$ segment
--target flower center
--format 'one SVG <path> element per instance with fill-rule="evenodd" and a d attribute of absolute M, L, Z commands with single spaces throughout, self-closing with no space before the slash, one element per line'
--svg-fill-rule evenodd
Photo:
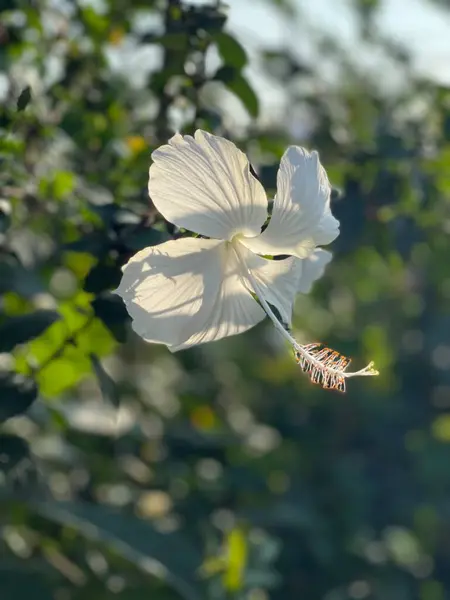
<path fill-rule="evenodd" d="M 234 235 L 233 235 L 230 241 L 228 242 L 231 244 L 235 247 L 240 241 L 241 240 L 245 237 L 243 233 L 238 233 Z"/>

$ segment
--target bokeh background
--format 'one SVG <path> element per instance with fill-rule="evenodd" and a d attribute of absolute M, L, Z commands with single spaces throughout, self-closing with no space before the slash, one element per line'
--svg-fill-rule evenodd
<path fill-rule="evenodd" d="M 4 0 L 0 1 L 0 590 L 1 600 L 349 600 L 450 600 L 450 4 L 443 0 L 278 0 L 185 2 L 178 0 Z M 268 322 L 243 335 L 173 355 L 163 347 L 145 344 L 132 333 L 122 302 L 110 293 L 120 280 L 120 268 L 137 249 L 181 235 L 150 206 L 146 190 L 151 151 L 178 129 L 187 134 L 199 127 L 230 138 L 246 151 L 269 194 L 273 194 L 279 158 L 290 142 L 318 149 L 333 184 L 333 211 L 341 222 L 341 235 L 332 246 L 334 259 L 310 295 L 298 297 L 294 327 L 302 342 L 322 341 L 354 359 L 355 368 L 375 359 L 380 377 L 350 381 L 345 395 L 313 387 Z"/>

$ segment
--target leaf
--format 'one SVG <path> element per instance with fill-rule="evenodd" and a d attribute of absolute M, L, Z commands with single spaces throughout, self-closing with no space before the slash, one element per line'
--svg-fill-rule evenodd
<path fill-rule="evenodd" d="M 274 165 L 262 165 L 259 170 L 259 179 L 265 189 L 276 190 L 276 185 L 278 170 L 278 164 Z"/>
<path fill-rule="evenodd" d="M 226 66 L 219 69 L 216 73 L 214 79 L 223 82 L 225 86 L 239 98 L 249 113 L 253 117 L 257 117 L 259 112 L 259 101 L 254 91 L 246 79 L 241 75 L 239 71 L 229 66 Z"/>
<path fill-rule="evenodd" d="M 111 332 L 118 342 L 123 343 L 126 341 L 126 337 L 127 331 L 126 324 L 128 320 L 128 314 L 122 300 L 118 297 L 110 294 L 98 297 L 92 302 L 92 306 L 96 315 Z"/>
<path fill-rule="evenodd" d="M 189 40 L 188 36 L 184 31 L 179 33 L 167 33 L 159 37 L 155 42 L 171 50 L 184 51 L 188 48 Z"/>
<path fill-rule="evenodd" d="M 25 412 L 36 399 L 38 394 L 38 390 L 34 381 L 21 375 L 8 373 L 0 376 L 0 422 L 3 422 L 10 418 Z"/>
<path fill-rule="evenodd" d="M 19 96 L 17 102 L 17 111 L 19 112 L 23 111 L 27 107 L 31 100 L 32 95 L 30 86 L 26 86 L 22 91 Z"/>
<path fill-rule="evenodd" d="M 53 194 L 55 198 L 61 200 L 68 196 L 73 190 L 75 186 L 75 176 L 72 172 L 66 171 L 58 171 L 54 176 L 52 187 L 53 189 Z"/>
<path fill-rule="evenodd" d="M 204 4 L 196 6 L 192 3 L 191 9 L 187 15 L 188 19 L 186 24 L 193 26 L 197 29 L 201 29 L 209 33 L 213 33 L 222 30 L 227 18 L 226 14 L 221 6 L 216 2 L 216 6 Z"/>
<path fill-rule="evenodd" d="M 28 461 L 30 454 L 28 443 L 22 438 L 16 435 L 10 434 L 0 434 L 0 472 L 8 473 L 18 467 L 22 461 Z"/>
<path fill-rule="evenodd" d="M 91 364 L 85 352 L 72 345 L 67 345 L 58 357 L 53 358 L 44 368 L 40 369 L 36 376 L 41 394 L 51 399 L 72 388 L 85 377 L 91 373 Z"/>
<path fill-rule="evenodd" d="M 111 403 L 113 406 L 118 407 L 120 402 L 117 386 L 115 382 L 103 367 L 100 360 L 96 355 L 91 353 L 90 356 L 93 368 L 97 378 L 104 399 Z"/>
<path fill-rule="evenodd" d="M 113 547 L 122 557 L 136 565 L 145 572 L 165 581 L 176 590 L 185 600 L 200 600 L 205 598 L 204 592 L 195 576 L 201 564 L 201 556 L 196 547 L 186 539 L 180 531 L 169 533 L 162 533 L 154 529 L 150 524 L 132 516 L 122 514 L 107 507 L 84 503 L 46 501 L 29 503 L 31 507 L 48 520 L 72 527 L 89 540 L 99 541 Z"/>
<path fill-rule="evenodd" d="M 66 302 L 61 301 L 58 308 L 62 319 L 54 323 L 41 335 L 25 348 L 28 361 L 32 360 L 39 368 L 35 376 L 40 391 L 43 396 L 50 397 L 56 396 L 72 387 L 82 379 L 92 373 L 92 364 L 89 358 L 91 352 L 102 357 L 111 353 L 116 346 L 116 342 L 110 332 L 104 324 L 92 314 L 91 303 L 91 298 L 87 293 L 81 292 Z M 21 352 L 16 352 L 16 370 L 27 374 L 27 363 L 21 357 Z"/>
<path fill-rule="evenodd" d="M 9 352 L 13 350 L 16 345 L 25 343 L 39 336 L 51 325 L 60 319 L 59 313 L 51 310 L 38 310 L 32 313 L 20 316 L 7 318 L 0 326 L 0 352 Z"/>
<path fill-rule="evenodd" d="M 163 232 L 153 228 L 146 228 L 139 231 L 130 232 L 130 236 L 124 236 L 123 240 L 129 250 L 138 251 L 149 246 L 154 246 L 169 240 L 171 238 L 167 232 Z"/>
<path fill-rule="evenodd" d="M 225 64 L 234 68 L 240 70 L 247 64 L 248 60 L 245 49 L 241 45 L 234 37 L 227 33 L 222 31 L 214 35 L 213 39 L 216 42 L 219 53 Z"/>
<path fill-rule="evenodd" d="M 113 202 L 106 202 L 108 203 L 99 204 L 89 203 L 88 208 L 89 206 L 90 211 L 99 217 L 101 221 L 105 226 L 105 227 L 109 227 L 113 221 L 117 212 L 121 209 L 119 205 Z"/>
<path fill-rule="evenodd" d="M 98 294 L 112 288 L 117 288 L 120 282 L 121 276 L 120 268 L 117 265 L 100 262 L 91 269 L 86 278 L 84 284 L 84 289 L 90 293 Z"/>
<path fill-rule="evenodd" d="M 71 242 L 64 244 L 63 250 L 74 252 L 89 253 L 95 256 L 98 256 L 105 253 L 108 249 L 109 245 L 108 239 L 103 231 L 94 231 L 83 236 Z"/>
<path fill-rule="evenodd" d="M 231 592 L 235 592 L 243 588 L 244 582 L 244 574 L 247 563 L 247 553 L 248 555 L 247 541 L 243 531 L 240 528 L 236 527 L 227 534 L 226 541 L 226 554 L 227 558 L 225 570 L 223 577 L 223 584 L 225 589 Z"/>

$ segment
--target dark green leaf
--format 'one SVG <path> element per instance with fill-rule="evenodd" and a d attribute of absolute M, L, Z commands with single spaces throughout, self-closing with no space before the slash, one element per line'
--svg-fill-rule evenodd
<path fill-rule="evenodd" d="M 22 438 L 18 436 L 10 434 L 0 434 L 0 472 L 8 473 L 20 465 L 21 462 L 29 460 L 30 454 L 29 447 L 26 441 Z"/>
<path fill-rule="evenodd" d="M 23 89 L 18 98 L 17 103 L 17 111 L 23 111 L 27 107 L 31 100 L 31 88 L 32 87 L 28 86 Z"/>
<path fill-rule="evenodd" d="M 112 264 L 105 264 L 104 262 L 100 262 L 92 268 L 85 279 L 84 288 L 87 292 L 97 294 L 109 289 L 115 289 L 119 285 L 121 277 L 121 272 L 119 266 Z"/>
<path fill-rule="evenodd" d="M 215 75 L 215 79 L 223 82 L 226 86 L 235 79 L 235 77 L 239 75 L 239 71 L 231 66 L 224 66 L 219 68 Z"/>
<path fill-rule="evenodd" d="M 192 4 L 186 16 L 187 25 L 193 27 L 212 33 L 218 31 L 222 30 L 227 18 L 226 14 L 220 6 L 208 5 L 204 3 L 204 4 L 196 6 Z"/>
<path fill-rule="evenodd" d="M 183 32 L 179 33 L 169 33 L 159 37 L 155 42 L 171 50 L 176 50 L 181 51 L 187 49 L 189 41 L 188 35 Z"/>
<path fill-rule="evenodd" d="M 168 582 L 185 600 L 199 600 L 205 597 L 202 587 L 196 577 L 203 559 L 195 546 L 178 530 L 172 533 L 161 533 L 147 523 L 132 516 L 125 515 L 105 507 L 85 503 L 55 502 L 48 501 L 44 503 L 34 502 L 30 506 L 47 519 L 73 528 L 88 539 L 100 541 L 112 547 L 125 558 L 137 565 L 146 572 Z"/>
<path fill-rule="evenodd" d="M 38 310 L 29 314 L 9 318 L 0 325 L 0 352 L 9 352 L 13 350 L 16 345 L 25 343 L 37 337 L 41 334 L 51 325 L 55 322 L 60 319 L 60 315 L 56 311 L 48 310 Z"/>
<path fill-rule="evenodd" d="M 223 67 L 218 70 L 215 76 L 215 79 L 223 82 L 229 90 L 233 92 L 241 101 L 249 113 L 253 117 L 257 117 L 259 112 L 259 101 L 254 91 L 246 79 L 236 70 L 231 67 Z"/>
<path fill-rule="evenodd" d="M 128 320 L 128 314 L 122 300 L 117 296 L 110 294 L 106 294 L 94 299 L 92 303 L 92 306 L 96 315 L 112 333 L 118 342 L 123 343 L 126 341 L 126 333 L 127 331 L 126 324 Z"/>
<path fill-rule="evenodd" d="M 36 385 L 33 380 L 29 379 L 17 374 L 8 374 L 0 376 L 0 423 L 26 411 L 37 397 L 38 391 Z"/>
<path fill-rule="evenodd" d="M 104 254 L 108 249 L 109 245 L 109 241 L 104 231 L 95 231 L 77 239 L 64 245 L 63 249 L 68 251 L 79 252 L 83 252 L 98 256 Z"/>
<path fill-rule="evenodd" d="M 273 165 L 264 165 L 260 167 L 259 172 L 259 178 L 263 186 L 267 190 L 276 190 L 277 177 L 278 169 L 278 164 Z"/>
<path fill-rule="evenodd" d="M 115 382 L 105 370 L 102 365 L 99 359 L 95 354 L 91 354 L 90 356 L 94 371 L 96 375 L 103 397 L 114 406 L 118 406 L 120 402 L 117 386 Z"/>
<path fill-rule="evenodd" d="M 216 34 L 213 38 L 217 45 L 218 50 L 225 64 L 240 70 L 247 64 L 247 56 L 246 52 L 239 42 L 234 37 L 223 31 Z"/>
<path fill-rule="evenodd" d="M 154 246 L 169 240 L 170 238 L 169 234 L 152 228 L 146 228 L 138 231 L 130 232 L 129 236 L 124 236 L 123 240 L 126 246 L 131 250 L 138 251 L 149 246 Z"/>
<path fill-rule="evenodd" d="M 103 224 L 107 227 L 112 223 L 118 211 L 122 210 L 119 205 L 111 202 L 108 203 L 100 204 L 89 203 L 89 209 L 100 218 Z"/>

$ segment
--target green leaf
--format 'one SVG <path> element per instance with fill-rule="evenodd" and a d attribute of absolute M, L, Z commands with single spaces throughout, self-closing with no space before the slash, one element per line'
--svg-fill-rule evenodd
<path fill-rule="evenodd" d="M 27 362 L 23 358 L 23 352 L 16 352 L 16 370 L 26 374 L 28 370 L 27 363 L 31 361 L 39 367 L 35 375 L 41 394 L 47 397 L 54 397 L 71 388 L 82 379 L 92 373 L 92 364 L 89 357 L 90 352 L 102 357 L 109 354 L 114 350 L 116 343 L 110 332 L 100 320 L 95 318 L 92 313 L 90 296 L 83 292 L 78 294 L 75 303 L 73 297 L 70 301 L 60 302 L 58 309 L 62 319 L 54 323 L 41 335 L 27 345 L 26 350 Z"/>
<path fill-rule="evenodd" d="M 130 235 L 123 237 L 123 240 L 129 250 L 138 251 L 147 247 L 157 245 L 171 239 L 168 233 L 157 230 L 153 228 L 146 228 L 139 231 L 130 232 Z"/>
<path fill-rule="evenodd" d="M 231 67 L 227 66 L 219 69 L 216 73 L 214 79 L 223 82 L 225 86 L 239 98 L 249 113 L 253 117 L 257 117 L 259 113 L 259 101 L 254 91 L 246 79 L 241 75 L 239 71 Z"/>
<path fill-rule="evenodd" d="M 226 536 L 226 554 L 227 558 L 223 580 L 223 584 L 225 589 L 231 592 L 237 592 L 243 588 L 245 581 L 245 573 L 248 557 L 248 545 L 246 537 L 242 529 L 235 527 Z"/>
<path fill-rule="evenodd" d="M 0 376 L 0 422 L 3 422 L 10 418 L 25 412 L 36 399 L 38 394 L 38 390 L 34 381 L 21 375 L 8 373 Z"/>
<path fill-rule="evenodd" d="M 98 294 L 112 288 L 114 289 L 118 287 L 121 277 L 121 269 L 116 265 L 103 262 L 98 262 L 90 271 L 85 279 L 84 288 L 87 292 L 91 293 Z"/>
<path fill-rule="evenodd" d="M 52 398 L 74 387 L 78 382 L 91 373 L 91 364 L 84 351 L 73 345 L 67 345 L 59 356 L 55 357 L 37 373 L 36 378 L 38 382 L 41 393 L 48 398 Z M 44 346 L 46 340 L 39 339 L 40 345 Z"/>
<path fill-rule="evenodd" d="M 119 406 L 120 399 L 116 383 L 105 370 L 99 359 L 95 354 L 91 353 L 90 356 L 93 368 L 97 378 L 103 397 L 115 407 Z"/>
<path fill-rule="evenodd" d="M 195 26 L 195 28 L 203 30 L 211 34 L 212 33 L 222 30 L 227 18 L 227 16 L 219 2 L 216 6 L 203 3 L 202 5 L 198 4 L 198 6 L 192 5 L 187 17 L 187 25 Z"/>
<path fill-rule="evenodd" d="M 10 317 L 0 325 L 0 352 L 9 352 L 13 350 L 16 345 L 25 343 L 39 336 L 51 325 L 60 319 L 60 315 L 56 311 L 48 310 L 38 310 L 32 313 L 15 317 Z"/>
<path fill-rule="evenodd" d="M 12 471 L 22 463 L 30 459 L 30 453 L 28 443 L 22 438 L 13 434 L 0 434 L 0 472 L 6 473 L 6 474 Z"/>
<path fill-rule="evenodd" d="M 259 179 L 266 190 L 276 190 L 277 177 L 278 171 L 278 164 L 273 165 L 262 165 L 259 170 Z"/>
<path fill-rule="evenodd" d="M 126 341 L 128 314 L 122 300 L 118 297 L 111 294 L 99 296 L 92 302 L 92 306 L 96 315 L 111 332 L 118 342 L 123 343 Z"/>
<path fill-rule="evenodd" d="M 93 231 L 71 242 L 66 243 L 63 247 L 63 250 L 74 252 L 88 253 L 94 256 L 98 256 L 105 253 L 108 249 L 109 242 L 108 239 L 103 231 Z"/>
<path fill-rule="evenodd" d="M 225 65 L 233 67 L 236 69 L 240 70 L 247 64 L 248 60 L 246 52 L 239 42 L 229 34 L 223 31 L 214 35 L 213 39 L 216 42 L 218 51 Z"/>
<path fill-rule="evenodd" d="M 23 111 L 27 107 L 31 100 L 32 95 L 30 86 L 26 86 L 22 91 L 19 96 L 17 102 L 17 111 L 19 112 Z"/>
<path fill-rule="evenodd" d="M 59 171 L 54 175 L 53 184 L 53 194 L 56 199 L 63 199 L 70 194 L 73 190 L 75 186 L 75 175 L 68 171 Z"/>
<path fill-rule="evenodd" d="M 168 33 L 164 35 L 159 37 L 155 42 L 171 50 L 185 51 L 188 47 L 189 42 L 189 38 L 187 34 L 183 32 L 178 33 Z"/>
<path fill-rule="evenodd" d="M 196 575 L 202 562 L 202 558 L 196 547 L 178 530 L 172 533 L 162 533 L 153 528 L 150 524 L 130 515 L 125 515 L 106 507 L 83 503 L 46 501 L 29 503 L 31 507 L 48 520 L 72 527 L 88 539 L 102 542 L 112 547 L 127 560 L 138 566 L 145 572 L 165 581 L 171 586 L 186 600 L 200 600 L 206 597 Z"/>

